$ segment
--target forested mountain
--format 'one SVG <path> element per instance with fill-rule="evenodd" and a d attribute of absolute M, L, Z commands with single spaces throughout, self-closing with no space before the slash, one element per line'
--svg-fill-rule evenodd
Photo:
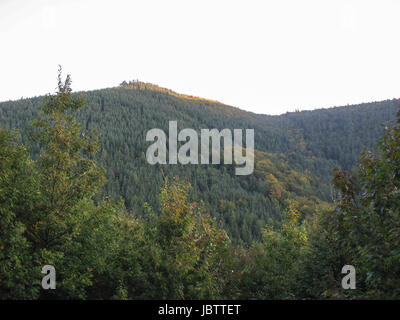
<path fill-rule="evenodd" d="M 289 113 L 278 116 L 259 115 L 222 104 L 218 102 L 180 94 L 151 84 L 134 81 L 112 88 L 73 94 L 85 98 L 87 106 L 78 112 L 77 117 L 84 129 L 96 128 L 102 144 L 96 158 L 106 170 L 107 183 L 97 198 L 98 202 L 105 195 L 110 195 L 115 199 L 123 198 L 128 209 L 140 217 L 146 213 L 146 202 L 155 208 L 159 208 L 159 191 L 163 183 L 163 175 L 188 180 L 192 185 L 190 196 L 191 201 L 203 201 L 207 211 L 221 222 L 233 240 L 238 243 L 261 240 L 261 228 L 266 224 L 278 226 L 290 199 L 296 202 L 296 206 L 307 217 L 320 208 L 330 207 L 332 192 L 332 167 L 338 166 L 348 170 L 356 164 L 363 150 L 375 148 L 377 140 L 384 132 L 382 124 L 386 122 L 393 123 L 400 100 L 391 100 L 344 107 Z M 149 165 L 144 157 L 149 143 L 144 140 L 147 131 L 154 128 L 163 129 L 168 135 L 168 124 L 169 120 L 178 120 L 178 131 L 184 128 L 192 128 L 199 132 L 201 128 L 255 129 L 255 173 L 248 176 L 236 176 L 232 165 Z M 0 103 L 0 125 L 7 129 L 20 128 L 23 143 L 30 146 L 34 157 L 38 155 L 39 145 L 30 143 L 29 135 L 31 122 L 37 115 L 38 109 L 42 104 L 42 97 Z"/>
<path fill-rule="evenodd" d="M 1 103 L 0 108 L 3 126 L 21 129 L 22 139 L 13 131 L 0 128 L 0 299 L 337 299 L 400 298 L 399 266 L 400 252 L 400 111 L 394 116 L 396 100 L 356 106 L 294 113 L 273 117 L 253 114 L 212 101 L 181 95 L 147 84 L 132 82 L 114 88 L 78 94 L 71 94 L 71 80 L 69 76 L 63 82 L 60 68 L 57 93 L 40 102 L 39 98 Z M 255 128 L 255 169 L 252 175 L 236 176 L 231 165 L 148 165 L 145 159 L 147 129 L 162 128 L 165 132 L 170 119 L 178 121 L 179 128 Z M 43 267 L 56 269 L 57 278 L 47 282 Z M 101 134 L 100 141 L 89 129 L 95 126 Z M 349 269 L 354 277 L 343 277 L 343 267 Z M 375 152 L 363 152 L 357 161 L 359 150 L 372 147 Z M 357 168 L 350 171 L 338 169 L 353 166 Z M 379 125 L 389 120 L 386 129 Z M 106 166 L 108 183 L 103 170 Z M 350 149 L 349 157 L 343 154 Z"/>

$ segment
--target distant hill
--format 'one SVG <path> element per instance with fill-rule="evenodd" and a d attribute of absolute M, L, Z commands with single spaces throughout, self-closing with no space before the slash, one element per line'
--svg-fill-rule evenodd
<path fill-rule="evenodd" d="M 122 197 L 129 208 L 137 215 L 145 214 L 143 207 L 145 201 L 157 208 L 159 189 L 163 181 L 162 172 L 168 176 L 177 176 L 190 181 L 193 187 L 191 196 L 193 200 L 203 201 L 210 213 L 224 224 L 233 239 L 238 242 L 249 242 L 260 238 L 260 228 L 266 224 L 278 224 L 289 199 L 295 201 L 305 216 L 329 206 L 331 198 L 331 168 L 336 165 L 349 170 L 358 160 L 361 152 L 366 149 L 373 149 L 383 132 L 382 123 L 394 121 L 400 99 L 396 99 L 343 107 L 288 113 L 278 116 L 262 115 L 244 111 L 215 101 L 180 94 L 151 84 L 139 82 L 124 82 L 119 87 L 78 93 L 85 97 L 87 106 L 77 115 L 84 129 L 96 128 L 101 137 L 101 149 L 97 157 L 107 171 L 108 182 L 103 191 L 103 195 L 110 195 L 116 198 Z M 192 128 L 198 131 L 203 128 L 255 129 L 255 169 L 253 174 L 248 176 L 236 176 L 232 165 L 149 165 L 144 156 L 150 143 L 145 141 L 146 132 L 153 128 L 161 128 L 167 133 L 169 120 L 178 120 L 178 129 Z M 0 103 L 0 126 L 9 129 L 20 128 L 23 143 L 28 143 L 28 127 L 41 103 L 40 97 Z M 32 153 L 36 154 L 37 146 L 32 145 Z"/>

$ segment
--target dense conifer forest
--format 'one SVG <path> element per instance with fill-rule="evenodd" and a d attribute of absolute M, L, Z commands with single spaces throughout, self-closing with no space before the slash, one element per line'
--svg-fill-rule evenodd
<path fill-rule="evenodd" d="M 342 107 L 290 113 L 274 116 L 255 114 L 217 102 L 181 94 L 151 84 L 134 81 L 121 83 L 118 87 L 86 92 L 71 93 L 71 78 L 62 79 L 60 73 L 57 94 L 0 103 L 0 298 L 7 299 L 313 299 L 340 298 L 400 298 L 400 218 L 400 117 L 397 99 Z M 146 160 L 146 132 L 155 127 L 168 132 L 169 120 L 177 120 L 178 128 L 255 129 L 255 170 L 250 176 L 236 176 L 232 165 L 150 165 Z M 54 265 L 57 271 L 57 290 L 43 290 L 40 286 L 42 265 Z M 341 269 L 344 265 L 354 265 L 357 271 L 357 290 L 343 290 Z"/>

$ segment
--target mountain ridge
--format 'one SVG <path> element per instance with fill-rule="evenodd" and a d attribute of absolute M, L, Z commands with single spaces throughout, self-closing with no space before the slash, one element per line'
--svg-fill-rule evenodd
<path fill-rule="evenodd" d="M 236 109 L 246 112 L 261 116 L 275 117 L 279 117 L 284 115 L 302 112 L 307 112 L 327 110 L 345 108 L 349 108 L 370 105 L 380 103 L 384 103 L 392 101 L 400 101 L 400 98 L 389 98 L 381 100 L 375 100 L 366 102 L 352 103 L 344 105 L 335 105 L 324 107 L 316 107 L 312 109 L 302 109 L 304 110 L 297 109 L 294 111 L 288 111 L 278 114 L 259 113 L 226 103 L 214 99 L 181 93 L 165 87 L 160 86 L 151 82 L 147 82 L 134 80 L 128 82 L 124 79 L 118 86 L 114 86 L 95 89 L 74 91 L 75 94 L 79 94 L 91 92 L 95 92 L 105 90 L 109 90 L 122 88 L 136 90 L 149 90 L 167 93 L 177 97 L 184 98 L 191 100 L 199 100 L 209 102 Z M 9 103 L 33 99 L 41 99 L 48 95 L 52 95 L 52 93 L 48 93 L 29 97 L 23 97 L 19 99 L 11 99 L 0 101 L 0 104 L 5 103 Z M 144 89 L 138 89 L 142 85 Z"/>
<path fill-rule="evenodd" d="M 349 169 L 356 163 L 362 150 L 374 147 L 383 130 L 380 124 L 395 119 L 398 100 L 388 100 L 364 105 L 288 113 L 278 116 L 262 115 L 203 99 L 188 99 L 159 90 L 134 90 L 120 87 L 73 93 L 85 98 L 86 106 L 76 115 L 84 130 L 96 127 L 101 137 L 101 147 L 96 159 L 107 171 L 108 182 L 101 196 L 110 195 L 117 199 L 121 196 L 134 214 L 145 215 L 143 207 L 147 202 L 157 209 L 159 190 L 163 183 L 162 171 L 168 176 L 188 180 L 193 186 L 191 196 L 194 201 L 204 201 L 206 209 L 225 225 L 231 236 L 235 241 L 248 243 L 261 238 L 261 229 L 266 223 L 273 225 L 279 224 L 288 201 L 295 201 L 305 218 L 317 211 L 327 207 L 331 201 L 331 168 L 337 166 Z M 149 165 L 144 155 L 149 144 L 145 140 L 145 134 L 149 129 L 158 128 L 168 132 L 168 120 L 177 120 L 179 129 L 192 128 L 197 131 L 203 128 L 255 129 L 255 172 L 247 177 L 235 176 L 231 165 Z M 38 97 L 11 102 L 0 103 L 0 125 L 8 129 L 19 129 L 24 143 L 29 144 L 27 127 L 37 114 L 42 98 Z M 31 144 L 32 155 L 37 153 L 38 147 Z"/>

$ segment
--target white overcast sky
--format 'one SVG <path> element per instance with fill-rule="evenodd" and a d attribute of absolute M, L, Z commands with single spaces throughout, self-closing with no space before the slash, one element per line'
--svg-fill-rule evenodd
<path fill-rule="evenodd" d="M 74 91 L 96 89 L 115 86 L 124 80 L 136 79 L 157 84 L 179 92 L 213 99 L 257 113 L 278 114 L 290 111 L 359 103 L 400 97 L 400 0 L 345 0 L 242 1 L 228 0 L 171 0 L 110 1 L 72 0 L 0 0 L 0 101 L 40 95 L 55 91 L 58 64 L 62 65 L 65 73 L 71 73 Z"/>

